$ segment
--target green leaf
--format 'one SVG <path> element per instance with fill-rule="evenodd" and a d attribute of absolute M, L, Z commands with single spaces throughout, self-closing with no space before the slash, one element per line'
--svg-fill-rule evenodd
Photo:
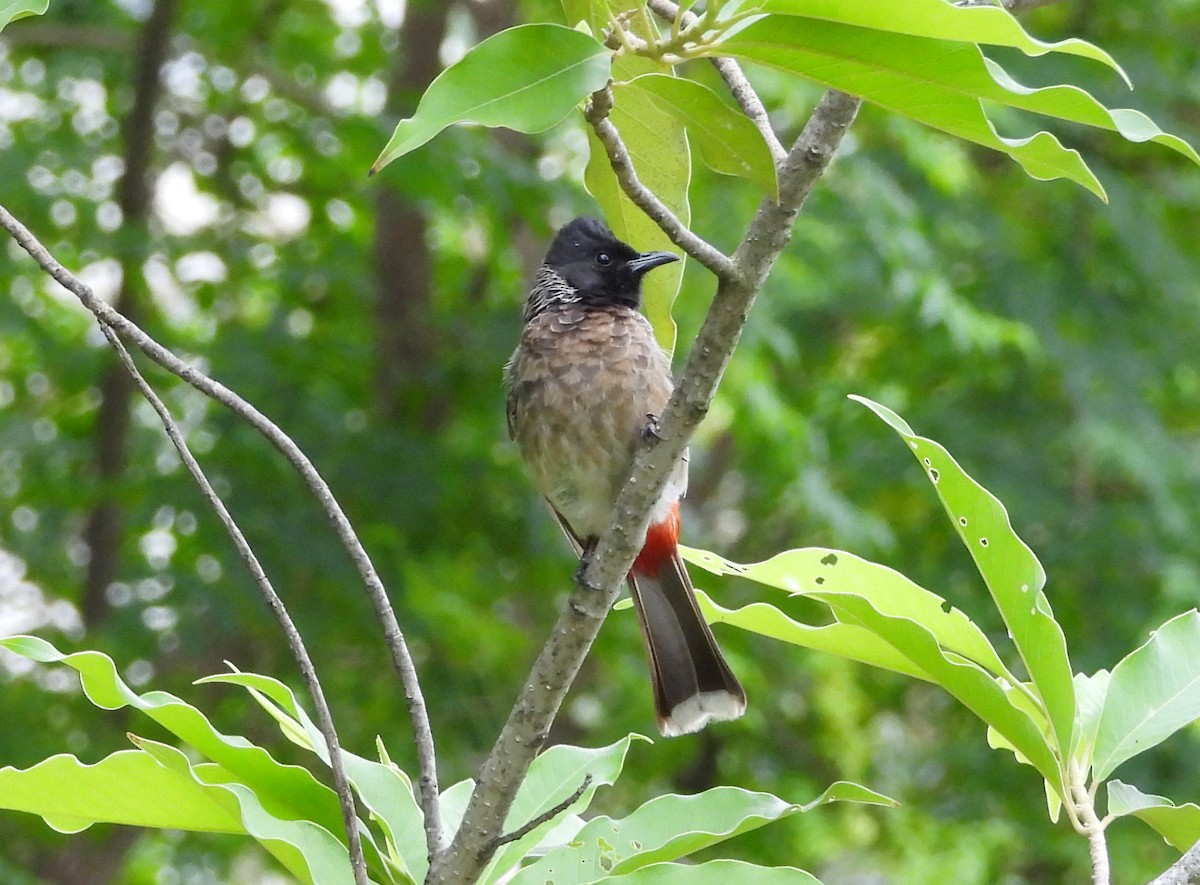
<path fill-rule="evenodd" d="M 168 693 L 157 691 L 137 694 L 118 677 L 113 660 L 95 650 L 64 655 L 47 642 L 31 635 L 0 639 L 0 646 L 28 658 L 45 663 L 60 663 L 78 671 L 85 696 L 101 709 L 114 710 L 126 707 L 137 709 L 195 749 L 201 756 L 215 763 L 230 781 L 237 779 L 239 790 L 232 782 L 224 784 L 244 808 L 252 804 L 274 819 L 309 823 L 336 840 L 344 839 L 344 827 L 337 795 L 303 767 L 280 764 L 265 750 L 236 735 L 225 735 L 216 730 L 200 711 Z M 366 838 L 364 848 L 379 855 L 370 839 Z M 350 875 L 348 857 L 343 846 L 347 875 Z"/>
<path fill-rule="evenodd" d="M 620 132 L 639 180 L 646 186 L 686 225 L 691 221 L 688 193 L 691 175 L 691 159 L 685 127 L 678 120 L 658 108 L 643 91 L 626 91 L 623 97 L 617 94 L 610 120 Z M 658 250 L 680 252 L 664 233 L 625 195 L 611 167 L 605 150 L 586 123 L 590 154 L 584 177 L 584 185 L 599 205 L 608 225 L 618 237 L 641 251 Z M 676 327 L 670 311 L 683 281 L 686 256 L 682 260 L 657 269 L 643 279 L 643 310 L 653 327 L 659 344 L 670 354 L 675 349 Z M 612 16 L 629 11 L 631 4 L 625 0 L 563 0 L 562 5 L 567 22 L 585 21 L 594 33 L 602 33 Z M 613 60 L 612 80 L 623 83 L 649 73 L 668 74 L 673 68 L 642 57 L 623 55 Z M 652 36 L 645 28 L 654 28 L 654 16 L 635 16 L 631 24 L 635 33 L 647 40 Z"/>
<path fill-rule="evenodd" d="M 621 135 L 638 178 L 686 225 L 691 222 L 688 192 L 691 174 L 691 164 L 685 127 L 674 116 L 661 110 L 646 91 L 624 90 L 610 113 L 610 119 Z M 589 125 L 587 129 L 590 154 L 584 177 L 585 186 L 600 206 L 606 221 L 617 237 L 641 251 L 664 250 L 680 253 L 678 249 L 654 222 L 628 198 L 614 174 L 605 149 Z M 670 354 L 674 348 L 677 328 L 670 312 L 682 282 L 686 256 L 682 260 L 657 269 L 643 279 L 643 309 L 654 330 L 659 344 Z M 650 63 L 638 58 L 621 58 L 614 66 L 614 75 L 633 75 L 656 69 Z"/>
<path fill-rule="evenodd" d="M 563 801 L 590 775 L 591 785 L 565 813 L 586 809 L 598 787 L 611 785 L 619 775 L 632 740 L 641 736 L 631 735 L 598 750 L 557 744 L 536 757 L 516 795 L 505 828 L 513 831 Z M 398 852 L 406 873 L 419 883 L 428 871 L 423 818 L 409 777 L 389 762 L 373 762 L 343 750 L 343 763 L 352 786 L 375 817 Z M 233 673 L 207 677 L 200 682 L 237 684 L 247 688 L 280 723 L 285 734 L 301 729 L 322 761 L 329 762 L 321 734 L 287 686 L 272 678 L 249 673 Z M 489 881 L 505 873 L 553 830 L 561 818 L 555 818 L 533 829 L 529 834 L 500 848 L 480 881 Z M 441 795 L 442 814 L 449 829 L 456 828 L 475 783 L 464 780 Z"/>
<path fill-rule="evenodd" d="M 1044 42 L 1031 37 L 1008 11 L 999 6 L 962 7 L 942 0 L 908 0 L 902 5 L 882 3 L 847 3 L 842 0 L 765 0 L 752 6 L 754 10 L 828 21 L 874 30 L 934 39 L 1017 48 L 1027 55 L 1038 56 L 1053 52 L 1078 56 L 1101 62 L 1114 70 L 1131 86 L 1125 72 L 1107 52 L 1085 41 L 1074 38 L 1054 43 Z"/>
<path fill-rule="evenodd" d="M 801 623 L 790 618 L 777 608 L 766 603 L 756 603 L 734 610 L 725 608 L 714 602 L 702 591 L 696 591 L 697 599 L 706 618 L 711 623 L 724 623 L 751 632 L 802 647 L 830 653 L 873 666 L 931 682 L 931 677 L 898 652 L 893 647 L 870 632 L 856 625 L 837 622 L 819 626 Z M 680 546 L 685 558 L 702 553 Z"/>
<path fill-rule="evenodd" d="M 346 849 L 332 833 L 309 820 L 285 820 L 268 811 L 255 793 L 218 765 L 192 765 L 180 751 L 166 745 L 130 735 L 139 749 L 115 753 L 91 766 L 69 755 L 54 756 L 27 770 L 0 768 L 0 807 L 38 814 L 53 828 L 64 833 L 79 832 L 98 822 L 168 829 L 250 835 L 264 845 L 292 874 L 304 881 L 351 883 L 353 878 Z"/>
<path fill-rule="evenodd" d="M 807 805 L 790 804 L 771 794 L 751 792 L 735 787 L 717 787 L 693 796 L 665 795 L 649 801 L 620 821 L 603 815 L 588 822 L 569 846 L 554 851 L 522 870 L 512 879 L 513 885 L 541 885 L 552 880 L 556 885 L 584 885 L 612 875 L 627 873 L 649 865 L 680 858 L 770 822 L 837 800 L 893 805 L 894 801 L 859 785 L 839 781 Z"/>
<path fill-rule="evenodd" d="M 993 60 L 984 58 L 990 77 L 1005 91 L 987 97 L 1020 109 L 1062 119 L 1071 122 L 1116 132 L 1127 140 L 1135 143 L 1154 142 L 1176 151 L 1199 165 L 1200 156 L 1193 147 L 1181 138 L 1164 132 L 1146 115 L 1134 109 L 1109 109 L 1085 91 L 1073 85 L 1059 85 L 1040 88 L 1030 88 L 1019 83 Z"/>
<path fill-rule="evenodd" d="M 0 808 L 40 815 L 50 827 L 62 833 L 77 833 L 99 822 L 199 832 L 245 833 L 239 818 L 209 799 L 192 779 L 179 777 L 142 750 L 125 750 L 113 754 L 90 766 L 71 755 L 55 755 L 26 770 L 9 767 L 0 768 Z"/>
<path fill-rule="evenodd" d="M 1096 736 L 1094 759 L 1094 777 L 1102 781 L 1123 762 L 1161 742 L 1181 728 L 1200 718 L 1200 614 L 1193 610 L 1174 618 L 1152 633 L 1150 639 L 1116 665 L 1112 672 Z"/>
<path fill-rule="evenodd" d="M 656 73 L 649 73 L 613 87 L 619 101 L 629 101 L 627 93 L 638 90 L 643 91 L 654 106 L 684 125 L 690 142 L 697 147 L 706 165 L 718 173 L 747 179 L 755 183 L 772 199 L 778 198 L 778 191 L 775 166 L 768 147 L 757 127 L 742 113 L 725 103 L 709 88 L 693 80 Z"/>
<path fill-rule="evenodd" d="M 1075 744 L 1072 749 L 1072 757 L 1090 768 L 1094 753 L 1096 737 L 1110 679 L 1110 673 L 1103 669 L 1090 676 L 1083 674 L 1075 674 L 1076 716 Z"/>
<path fill-rule="evenodd" d="M 1063 796 L 1065 791 L 1058 762 L 1041 726 L 1045 722 L 1031 715 L 1029 705 L 1015 703 L 1010 683 L 993 677 L 973 662 L 945 652 L 938 644 L 934 636 L 919 623 L 903 617 L 883 615 L 860 595 L 850 592 L 822 591 L 810 594 L 835 608 L 841 619 L 855 621 L 885 639 L 930 674 L 936 682 L 1005 738 Z"/>
<path fill-rule="evenodd" d="M 764 867 L 736 860 L 722 859 L 700 864 L 661 863 L 641 868 L 631 873 L 604 878 L 605 885 L 728 885 L 742 883 L 753 883 L 757 885 L 821 885 L 819 880 L 806 871 L 791 867 Z"/>
<path fill-rule="evenodd" d="M 910 619 L 918 623 L 933 636 L 940 647 L 978 665 L 983 669 L 1012 683 L 1016 681 L 983 633 L 967 616 L 940 597 L 922 588 L 897 571 L 843 551 L 820 548 L 804 548 L 787 551 L 758 564 L 737 564 L 709 551 L 680 547 L 687 560 L 715 574 L 736 575 L 798 595 L 812 596 L 824 590 L 856 594 L 867 600 L 882 614 Z"/>
<path fill-rule="evenodd" d="M 1200 806 L 1193 804 L 1177 805 L 1166 797 L 1143 793 L 1135 787 L 1116 780 L 1110 780 L 1106 785 L 1108 797 L 1108 814 L 1115 816 L 1134 816 L 1151 826 L 1172 846 L 1182 852 L 1186 851 L 1200 839 Z"/>
<path fill-rule="evenodd" d="M 639 735 L 630 735 L 606 747 L 591 749 L 565 745 L 556 745 L 539 754 L 519 788 L 506 821 L 506 831 L 512 831 L 524 825 L 568 798 L 581 784 L 586 776 L 591 775 L 591 783 L 578 800 L 562 812 L 581 811 L 588 807 L 597 787 L 612 785 L 621 772 L 632 739 L 647 740 Z M 507 844 L 497 852 L 481 881 L 491 881 L 505 877 L 516 864 L 556 826 L 557 817 L 540 825 L 520 839 Z"/>
<path fill-rule="evenodd" d="M 555 24 L 532 24 L 507 29 L 481 42 L 437 77 L 422 96 L 414 116 L 401 121 L 371 170 L 374 174 L 395 159 L 423 145 L 448 126 L 460 122 L 472 122 L 492 127 L 501 126 L 527 133 L 540 132 L 563 120 L 584 97 L 605 85 L 610 75 L 610 51 L 589 35 Z"/>
<path fill-rule="evenodd" d="M 932 440 L 916 435 L 906 422 L 888 408 L 861 397 L 853 396 L 853 400 L 865 405 L 901 436 L 923 467 L 954 526 L 980 572 L 1018 650 L 1046 712 L 1059 758 L 1064 760 L 1072 750 L 1075 721 L 1074 683 L 1064 635 L 1043 592 L 1046 573 L 1032 551 L 1015 533 L 1003 504 L 963 470 L 944 447 Z"/>
<path fill-rule="evenodd" d="M 0 31 L 12 21 L 29 16 L 44 14 L 49 7 L 49 0 L 0 0 Z"/>
<path fill-rule="evenodd" d="M 414 794 L 412 781 L 402 770 L 386 761 L 375 762 L 342 749 L 342 760 L 347 779 L 384 834 L 388 843 L 395 848 L 398 861 L 405 875 L 417 882 L 424 880 L 428 865 L 423 816 Z M 244 687 L 279 724 L 283 734 L 300 746 L 313 752 L 328 766 L 330 758 L 321 732 L 287 686 L 274 678 L 252 673 L 237 672 L 230 674 L 219 674 L 198 680 L 199 684 L 224 683 Z"/>
<path fill-rule="evenodd" d="M 162 765 L 182 777 L 186 776 L 202 787 L 211 801 L 219 803 L 242 821 L 246 833 L 252 836 L 288 869 L 305 881 L 324 884 L 351 883 L 354 879 L 346 847 L 334 833 L 342 833 L 341 828 L 332 832 L 310 820 L 280 817 L 268 810 L 258 794 L 221 766 L 209 763 L 194 764 L 180 751 L 168 745 L 133 737 L 135 743 Z M 374 847 L 370 842 L 363 842 L 368 854 Z"/>
<path fill-rule="evenodd" d="M 1040 180 L 1071 179 L 1104 199 L 1103 188 L 1077 152 L 1063 147 L 1056 137 L 1044 131 L 1025 139 L 1004 138 L 996 132 L 981 103 L 981 98 L 1012 105 L 1014 96 L 994 81 L 980 49 L 974 45 L 863 29 L 832 22 L 769 14 L 723 41 L 720 48 L 736 56 L 771 66 L 861 97 L 870 102 L 950 134 L 1008 154 L 1032 177 Z"/>

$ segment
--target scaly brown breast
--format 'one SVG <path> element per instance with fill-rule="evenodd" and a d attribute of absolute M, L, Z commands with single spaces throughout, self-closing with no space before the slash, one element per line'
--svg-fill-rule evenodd
<path fill-rule="evenodd" d="M 569 305 L 546 310 L 529 321 L 507 370 L 509 429 L 531 471 L 534 484 L 582 540 L 600 534 L 608 523 L 613 503 L 630 469 L 636 447 L 650 415 L 659 415 L 673 391 L 669 362 L 643 315 L 629 308 Z"/>

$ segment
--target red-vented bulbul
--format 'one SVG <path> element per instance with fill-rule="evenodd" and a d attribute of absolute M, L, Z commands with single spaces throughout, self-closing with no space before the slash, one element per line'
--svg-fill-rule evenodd
<path fill-rule="evenodd" d="M 586 554 L 608 526 L 617 495 L 628 477 L 641 436 L 669 402 L 673 387 L 669 357 L 657 344 L 650 324 L 639 311 L 643 274 L 679 258 L 667 252 L 638 253 L 595 219 L 577 218 L 557 232 L 527 297 L 520 343 L 506 368 L 508 428 L 530 470 L 534 483 L 580 551 Z M 745 691 L 731 672 L 697 606 L 688 574 L 677 549 L 680 526 L 679 501 L 687 489 L 687 457 L 676 467 L 653 512 L 645 542 L 627 577 L 649 655 L 658 728 L 666 737 L 696 731 L 711 721 L 738 718 L 745 710 Z"/>

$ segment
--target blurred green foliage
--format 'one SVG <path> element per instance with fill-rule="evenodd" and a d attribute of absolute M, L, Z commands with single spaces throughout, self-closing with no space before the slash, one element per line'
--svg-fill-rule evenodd
<path fill-rule="evenodd" d="M 457 3 L 275 2 L 180 5 L 153 125 L 158 194 L 147 226 L 123 226 L 114 195 L 124 163 L 121 124 L 131 105 L 136 45 L 148 2 L 60 2 L 0 37 L 0 133 L 5 203 L 61 261 L 110 296 L 122 262 L 146 281 L 143 326 L 260 407 L 296 439 L 330 481 L 383 575 L 422 670 L 447 783 L 474 773 L 561 603 L 574 567 L 566 545 L 532 492 L 504 429 L 500 370 L 515 342 L 524 287 L 554 226 L 593 206 L 579 185 L 587 142 L 573 121 L 535 138 L 456 127 L 368 182 L 365 173 L 413 95 L 404 66 L 425 52 L 413 23 L 445 15 L 442 63 L 502 23 L 557 14 L 556 4 Z M 981 583 L 923 478 L 888 430 L 844 397 L 858 392 L 896 408 L 999 496 L 1050 574 L 1047 590 L 1079 671 L 1111 666 L 1165 619 L 1200 603 L 1200 374 L 1194 354 L 1200 335 L 1200 175 L 1174 153 L 1073 131 L 1112 199 L 1107 207 L 1071 184 L 1030 182 L 1012 162 L 866 108 L 801 216 L 791 245 L 765 289 L 714 408 L 695 441 L 685 540 L 747 562 L 802 543 L 841 547 L 895 567 L 970 612 L 991 632 Z M 189 684 L 230 662 L 296 683 L 292 661 L 263 604 L 144 404 L 135 404 L 126 468 L 116 484 L 99 484 L 92 466 L 101 377 L 112 360 L 86 314 L 8 243 L 0 271 L 0 632 L 38 631 L 62 646 L 107 650 L 132 685 L 161 687 L 204 706 L 222 729 L 277 744 L 274 726 L 235 689 Z M 982 725 L 932 687 L 726 631 L 720 637 L 752 700 L 745 719 L 692 737 L 633 747 L 623 795 L 599 795 L 599 807 L 620 815 L 655 793 L 733 783 L 802 800 L 845 777 L 901 799 L 901 810 L 833 807 L 743 838 L 741 853 L 758 861 L 803 865 L 829 882 L 1056 883 L 1084 878 L 1087 851 L 1065 824 L 1047 824 L 1040 779 L 985 747 Z M 171 378 L 150 371 L 309 640 L 345 744 L 365 755 L 381 733 L 403 768 L 413 770 L 405 707 L 360 588 L 321 516 L 277 454 L 232 417 Z M 0 882 L 260 882 L 270 865 L 232 840 L 97 831 L 67 839 L 31 819 L 0 817 Z M 1137 83 L 1136 104 L 1167 130 L 1200 141 L 1200 10 L 1185 0 L 1140 6 L 1104 0 L 1048 6 L 1025 19 L 1042 39 L 1078 35 L 1109 49 Z M 61 750 L 91 761 L 125 745 L 123 716 L 99 717 L 60 670 L 25 671 L 2 658 L 0 764 L 25 766 Z M 553 736 L 594 747 L 653 726 L 642 648 L 628 611 L 609 620 Z M 103 618 L 85 626 L 80 613 L 88 552 L 80 537 L 90 509 L 111 494 L 125 512 L 118 581 L 104 592 Z M 695 167 L 693 227 L 730 248 L 758 201 L 753 189 Z M 1200 800 L 1195 729 L 1121 771 L 1145 790 Z M 1129 821 L 1110 830 L 1115 881 L 1147 880 L 1173 857 L 1150 832 Z M 385 258 L 423 253 L 380 209 L 397 204 L 425 219 L 431 287 L 389 292 Z M 818 94 L 766 70 L 750 70 L 781 130 L 795 135 Z M 683 352 L 703 317 L 712 280 L 691 266 L 675 308 Z M 752 586 L 698 575 L 698 583 L 726 606 L 753 600 Z M 383 333 L 380 304 L 402 302 L 402 348 Z M 1121 105 L 1116 79 L 1088 70 L 1097 97 Z"/>

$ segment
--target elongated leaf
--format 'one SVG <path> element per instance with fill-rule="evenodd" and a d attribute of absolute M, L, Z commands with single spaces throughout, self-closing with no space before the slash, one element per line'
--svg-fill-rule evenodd
<path fill-rule="evenodd" d="M 702 591 L 697 591 L 696 595 L 706 619 L 711 623 L 726 623 L 754 633 L 810 649 L 828 652 L 873 666 L 931 682 L 931 677 L 898 652 L 893 647 L 870 632 L 856 625 L 837 622 L 825 625 L 815 626 L 795 621 L 773 606 L 766 603 L 756 603 L 734 610 L 725 608 L 714 602 Z"/>
<path fill-rule="evenodd" d="M 895 804 L 892 800 L 857 784 L 840 782 L 806 805 L 790 804 L 770 794 L 752 792 L 733 787 L 718 787 L 693 796 L 666 795 L 651 800 L 622 820 L 601 816 L 587 823 L 570 846 L 551 852 L 513 877 L 513 885 L 541 885 L 552 880 L 556 885 L 581 885 L 655 864 L 679 858 L 775 820 L 834 801 L 851 801 L 875 804 Z"/>
<path fill-rule="evenodd" d="M 209 783 L 178 749 L 140 738 L 134 740 L 141 749 L 117 752 L 90 766 L 69 755 L 54 756 L 27 770 L 0 768 L 0 807 L 40 815 L 52 828 L 65 833 L 79 832 L 98 822 L 167 829 L 249 835 L 259 840 L 294 875 L 305 881 L 353 882 L 346 850 L 330 832 L 308 821 L 286 821 L 268 813 L 252 791 L 240 784 Z M 217 767 L 209 766 L 210 774 L 215 776 Z"/>
<path fill-rule="evenodd" d="M 1069 178 L 1104 199 L 1104 189 L 1076 151 L 1065 149 L 1055 136 L 1042 131 L 1027 139 L 1004 138 L 995 131 L 980 102 L 984 98 L 1011 105 L 1013 96 L 993 80 L 980 49 L 975 45 L 864 29 L 840 23 L 769 14 L 721 42 L 722 49 L 740 57 L 762 63 L 855 95 L 931 127 L 1002 152 L 1016 160 L 1031 177 L 1042 180 Z"/>
<path fill-rule="evenodd" d="M 1015 703 L 1009 691 L 1011 683 L 998 681 L 976 664 L 945 652 L 931 633 L 921 624 L 903 617 L 883 615 L 859 594 L 821 591 L 810 594 L 834 607 L 841 619 L 854 621 L 885 639 L 927 672 L 936 682 L 1001 735 L 1063 796 L 1065 791 L 1059 765 L 1038 721 L 1031 716 L 1028 705 Z"/>
<path fill-rule="evenodd" d="M 922 465 L 955 528 L 973 558 L 1005 622 L 1047 713 L 1058 758 L 1065 759 L 1072 751 L 1075 722 L 1074 682 L 1063 633 L 1044 593 L 1045 571 L 1029 547 L 1015 534 L 1003 504 L 965 472 L 942 445 L 916 435 L 908 424 L 888 408 L 861 397 L 850 397 L 869 408 L 903 438 Z"/>
<path fill-rule="evenodd" d="M 685 225 L 691 221 L 688 191 L 691 174 L 690 155 L 685 128 L 677 119 L 659 109 L 646 93 L 626 89 L 609 116 L 622 136 L 637 176 Z M 601 208 L 606 221 L 617 236 L 640 251 L 659 250 L 681 252 L 651 219 L 629 199 L 616 178 L 604 147 L 588 126 L 590 156 L 583 182 Z M 682 281 L 686 257 L 681 255 L 684 260 L 658 268 L 643 279 L 643 309 L 654 329 L 659 344 L 670 353 L 675 347 L 676 327 L 670 311 Z M 613 74 L 620 76 L 633 76 L 658 69 L 644 59 L 629 57 L 618 59 Z"/>
<path fill-rule="evenodd" d="M 1115 816 L 1133 816 L 1142 820 L 1158 832 L 1167 843 L 1183 853 L 1200 839 L 1200 806 L 1193 804 L 1177 805 L 1168 798 L 1144 793 L 1135 787 L 1117 780 L 1111 780 L 1106 785 L 1108 797 L 1108 813 Z"/>
<path fill-rule="evenodd" d="M 598 787 L 611 785 L 620 774 L 628 748 L 637 735 L 631 735 L 605 747 L 593 749 L 562 745 L 551 747 L 535 759 L 514 800 L 506 827 L 513 831 L 568 798 L 590 774 L 591 784 L 569 810 L 580 811 L 586 809 Z M 343 762 L 350 782 L 397 849 L 406 871 L 418 883 L 428 872 L 423 818 L 408 775 L 385 760 L 376 763 L 343 750 Z M 249 673 L 232 673 L 204 678 L 203 683 L 228 683 L 247 687 L 280 724 L 285 734 L 299 729 L 306 734 L 311 748 L 328 764 L 328 757 L 319 731 L 287 686 L 271 678 Z M 491 881 L 521 859 L 556 827 L 561 818 L 555 818 L 533 829 L 529 834 L 499 849 L 480 881 Z M 455 829 L 475 783 L 464 780 L 442 794 L 441 802 L 447 826 Z"/>
<path fill-rule="evenodd" d="M 810 596 L 825 590 L 860 595 L 882 614 L 914 620 L 932 635 L 940 647 L 977 664 L 983 669 L 1012 683 L 1016 681 L 983 633 L 965 614 L 934 594 L 920 587 L 895 570 L 863 559 L 851 553 L 825 548 L 804 548 L 783 552 L 768 560 L 754 564 L 738 564 L 708 551 L 680 547 L 686 560 L 716 574 L 736 575 L 798 595 Z"/>
<path fill-rule="evenodd" d="M 883 3 L 847 3 L 840 0 L 765 0 L 749 7 L 761 11 L 836 22 L 868 29 L 942 40 L 1013 47 L 1033 57 L 1052 52 L 1073 55 L 1101 62 L 1114 70 L 1130 85 L 1127 75 L 1107 52 L 1083 40 L 1073 39 L 1049 43 L 1032 38 L 1009 12 L 1000 6 L 963 7 L 940 0 L 907 0 L 903 5 Z"/>
<path fill-rule="evenodd" d="M 1037 88 L 1026 87 L 1018 82 L 993 60 L 985 58 L 984 62 L 992 79 L 1004 92 L 985 96 L 1017 108 L 1117 133 L 1127 140 L 1135 143 L 1154 142 L 1170 148 L 1200 165 L 1200 156 L 1193 147 L 1181 138 L 1164 132 L 1146 115 L 1134 109 L 1109 109 L 1085 91 L 1073 85 L 1060 85 Z"/>
<path fill-rule="evenodd" d="M 256 792 L 273 812 L 285 817 L 306 817 L 334 833 L 343 833 L 342 817 L 336 794 L 302 767 L 280 764 L 265 750 L 240 737 L 221 734 L 198 709 L 165 692 L 153 691 L 138 695 L 121 680 L 112 659 L 98 652 L 88 651 L 65 655 L 39 637 L 19 636 L 0 640 L 0 646 L 30 659 L 46 663 L 60 663 L 78 671 L 85 695 L 97 706 L 109 710 L 131 707 L 140 711 L 188 744 L 203 756 L 233 773 Z"/>
<path fill-rule="evenodd" d="M 69 755 L 53 756 L 28 769 L 0 768 L 0 808 L 40 815 L 50 827 L 62 833 L 77 833 L 99 822 L 200 832 L 245 833 L 239 817 L 210 800 L 192 778 L 182 778 L 140 750 L 125 750 L 113 754 L 90 766 Z"/>
<path fill-rule="evenodd" d="M 260 796 L 221 766 L 210 763 L 193 764 L 179 749 L 147 739 L 135 738 L 134 742 L 164 767 L 183 777 L 189 777 L 202 788 L 207 797 L 241 820 L 245 832 L 252 836 L 288 869 L 305 881 L 334 885 L 349 885 L 354 878 L 346 847 L 332 832 L 310 820 L 282 818 L 272 813 L 263 803 Z M 364 850 L 372 851 L 375 846 L 364 842 Z M 377 854 L 372 860 L 379 862 Z"/>
<path fill-rule="evenodd" d="M 605 85 L 610 75 L 610 51 L 589 35 L 555 24 L 533 24 L 507 29 L 480 43 L 436 78 L 424 94 L 413 117 L 401 121 L 371 170 L 376 173 L 391 161 L 423 145 L 448 126 L 460 122 L 472 122 L 490 126 L 501 126 L 527 133 L 540 132 L 563 120 L 584 97 Z"/>
<path fill-rule="evenodd" d="M 821 885 L 820 881 L 810 873 L 793 867 L 763 867 L 737 860 L 721 859 L 697 865 L 669 863 L 657 864 L 639 869 L 631 873 L 605 878 L 606 885 L 736 885 L 740 883 L 753 883 L 757 885 Z"/>
<path fill-rule="evenodd" d="M 411 779 L 399 768 L 386 762 L 370 760 L 342 749 L 342 759 L 347 778 L 355 792 L 379 825 L 387 841 L 395 850 L 403 873 L 416 882 L 422 881 L 427 871 L 427 853 L 422 812 L 416 800 Z M 277 679 L 253 673 L 236 672 L 216 675 L 197 680 L 198 684 L 231 684 L 246 688 L 252 696 L 278 723 L 283 734 L 298 745 L 314 753 L 328 766 L 329 758 L 323 735 L 288 687 Z"/>
<path fill-rule="evenodd" d="M 689 189 L 691 173 L 691 161 L 686 132 L 681 122 L 655 106 L 644 93 L 628 93 L 615 103 L 610 119 L 621 134 L 637 176 L 686 226 L 690 221 Z M 681 252 L 625 194 L 612 169 L 605 150 L 587 125 L 590 155 L 583 180 L 588 191 L 595 198 L 614 233 L 640 251 L 663 250 Z M 675 347 L 676 327 L 670 311 L 683 279 L 686 255 L 683 260 L 657 269 L 643 279 L 643 310 L 653 327 L 659 344 L 670 354 Z M 614 15 L 630 10 L 627 0 L 561 0 L 567 22 L 585 22 L 594 33 L 601 33 Z M 648 73 L 668 74 L 672 68 L 642 57 L 625 55 L 613 59 L 612 76 L 615 82 L 626 82 Z M 652 36 L 645 28 L 654 28 L 653 17 L 635 17 L 629 24 L 645 40 Z"/>
<path fill-rule="evenodd" d="M 1200 718 L 1200 614 L 1193 610 L 1169 621 L 1153 633 L 1148 641 L 1116 665 L 1112 672 L 1096 736 L 1093 768 L 1095 779 L 1105 779 L 1124 761 L 1156 745 L 1181 728 Z"/>
<path fill-rule="evenodd" d="M 45 13 L 49 5 L 49 0 L 0 0 L 0 31 L 14 20 L 33 15 L 40 15 Z"/>
<path fill-rule="evenodd" d="M 673 117 L 685 127 L 689 140 L 699 151 L 706 165 L 718 173 L 744 178 L 753 182 L 774 199 L 778 194 L 775 166 L 769 149 L 757 127 L 742 113 L 725 103 L 709 88 L 695 81 L 652 72 L 613 87 L 619 101 L 629 101 L 628 93 L 640 90 L 657 109 Z"/>

